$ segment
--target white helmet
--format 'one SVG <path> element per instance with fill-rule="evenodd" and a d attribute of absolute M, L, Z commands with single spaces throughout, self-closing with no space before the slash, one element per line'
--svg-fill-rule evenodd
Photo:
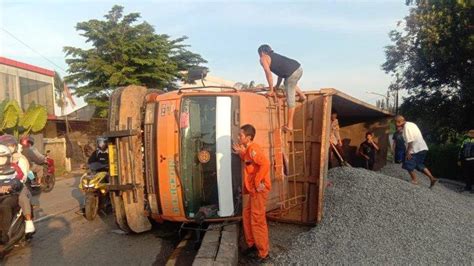
<path fill-rule="evenodd" d="M 10 149 L 5 145 L 0 144 L 0 170 L 4 170 L 5 169 L 10 168 L 11 158 L 12 155 Z"/>

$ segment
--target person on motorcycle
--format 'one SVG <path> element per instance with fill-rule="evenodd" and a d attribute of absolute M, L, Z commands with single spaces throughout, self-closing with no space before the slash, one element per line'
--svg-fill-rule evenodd
<path fill-rule="evenodd" d="M 22 153 L 28 160 L 30 164 L 30 170 L 36 174 L 36 184 L 31 186 L 40 186 L 42 179 L 44 175 L 44 167 L 43 165 L 47 163 L 46 157 L 38 151 L 34 145 L 34 139 L 30 136 L 25 136 L 20 139 L 20 143 L 23 149 Z"/>
<path fill-rule="evenodd" d="M 18 150 L 18 143 L 15 137 L 7 134 L 0 137 L 0 143 L 8 147 L 11 153 L 11 164 L 13 167 L 17 166 L 21 169 L 23 177 L 20 181 L 24 184 L 27 179 L 27 174 L 29 171 L 29 163 L 27 158 L 22 154 Z M 25 219 L 25 233 L 31 233 L 35 232 L 34 224 L 32 219 L 31 198 L 31 194 L 27 186 L 23 185 L 23 187 L 18 197 L 19 204 L 22 209 Z"/>
<path fill-rule="evenodd" d="M 23 174 L 19 168 L 20 167 L 14 167 L 11 162 L 11 158 L 12 156 L 9 148 L 4 145 L 0 145 L 0 228 L 2 232 L 1 238 L 2 242 L 6 242 L 8 238 L 8 229 L 12 220 L 14 214 L 13 209 L 18 203 L 18 198 L 15 194 L 21 191 L 23 186 L 20 180 L 23 176 Z"/>
<path fill-rule="evenodd" d="M 104 165 L 104 166 L 108 167 L 109 162 L 108 145 L 108 139 L 105 137 L 98 137 L 96 140 L 97 149 L 91 154 L 88 160 L 88 164 L 95 163 L 99 163 Z"/>

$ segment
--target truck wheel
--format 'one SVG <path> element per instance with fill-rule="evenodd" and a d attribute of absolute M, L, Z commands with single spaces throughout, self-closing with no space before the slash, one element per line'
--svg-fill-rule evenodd
<path fill-rule="evenodd" d="M 91 192 L 87 192 L 85 196 L 85 218 L 90 221 L 94 220 L 97 215 L 98 212 L 99 200 L 98 196 L 95 193 Z"/>

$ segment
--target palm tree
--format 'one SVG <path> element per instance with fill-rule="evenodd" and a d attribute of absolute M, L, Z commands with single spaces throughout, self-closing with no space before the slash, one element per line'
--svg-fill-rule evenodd
<path fill-rule="evenodd" d="M 64 81 L 58 72 L 55 71 L 54 82 L 54 89 L 56 97 L 56 101 L 59 106 L 61 109 L 61 116 L 65 116 L 66 131 L 66 135 L 68 135 L 70 130 L 70 126 L 68 120 L 68 116 L 64 114 L 66 108 L 68 104 L 65 97 L 64 90 L 66 85 Z"/>

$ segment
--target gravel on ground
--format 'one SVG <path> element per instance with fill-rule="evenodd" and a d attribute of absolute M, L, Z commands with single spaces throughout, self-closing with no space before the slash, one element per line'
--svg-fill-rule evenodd
<path fill-rule="evenodd" d="M 339 167 L 329 170 L 328 179 L 333 185 L 328 187 L 325 192 L 324 218 L 319 225 L 306 232 L 298 232 L 288 250 L 278 253 L 271 262 L 278 264 L 301 264 L 305 265 L 324 264 L 429 264 L 474 265 L 474 198 L 470 194 L 458 193 L 451 188 L 439 183 L 430 190 L 428 178 L 419 173 L 420 185 L 414 185 L 408 182 L 409 178 L 408 173 L 400 168 L 400 165 L 388 165 L 378 173 L 359 168 Z"/>

